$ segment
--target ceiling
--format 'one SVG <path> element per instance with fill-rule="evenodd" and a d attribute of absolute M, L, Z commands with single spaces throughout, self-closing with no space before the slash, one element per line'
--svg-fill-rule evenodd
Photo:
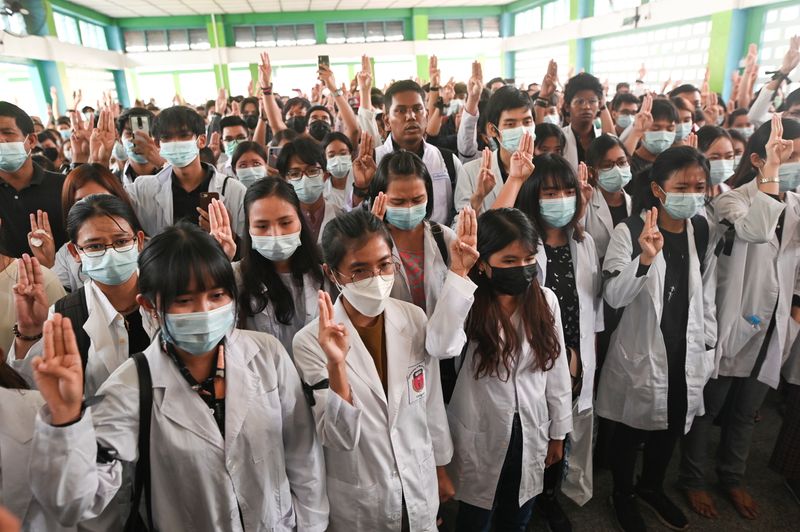
<path fill-rule="evenodd" d="M 117 18 L 130 17 L 152 17 L 176 15 L 283 12 L 337 10 L 385 9 L 392 8 L 477 6 L 506 5 L 513 0 L 323 0 L 71 0 L 74 4 L 79 4 L 111 17 Z"/>

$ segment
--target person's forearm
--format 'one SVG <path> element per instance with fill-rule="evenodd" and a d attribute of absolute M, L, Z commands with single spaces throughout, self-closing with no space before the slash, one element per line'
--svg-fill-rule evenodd
<path fill-rule="evenodd" d="M 524 180 L 517 178 L 513 179 L 509 177 L 492 205 L 491 209 L 508 208 L 513 208 L 516 202 L 519 193 L 524 183 Z"/>
<path fill-rule="evenodd" d="M 371 87 L 365 85 L 359 84 L 360 107 L 366 110 L 371 110 L 373 107 L 371 101 Z"/>
<path fill-rule="evenodd" d="M 610 112 L 606 106 L 601 112 L 600 115 L 602 127 L 602 133 L 611 135 L 616 137 L 616 132 L 614 122 L 611 116 Z"/>
<path fill-rule="evenodd" d="M 439 135 L 442 125 L 442 119 L 440 111 L 437 106 L 429 116 L 428 124 L 426 130 L 427 135 L 431 137 L 435 137 Z"/>
<path fill-rule="evenodd" d="M 628 153 L 632 155 L 635 151 L 637 147 L 639 142 L 643 136 L 642 132 L 635 130 L 633 130 L 625 140 L 624 145 Z"/>
<path fill-rule="evenodd" d="M 280 131 L 287 129 L 287 127 L 282 118 L 280 109 L 273 94 L 262 94 L 262 99 L 270 126 L 274 134 Z"/>
<path fill-rule="evenodd" d="M 339 395 L 343 400 L 352 405 L 353 403 L 352 394 L 347 375 L 346 365 L 343 361 L 341 364 L 327 364 L 329 382 L 329 386 L 331 390 Z"/>
<path fill-rule="evenodd" d="M 465 104 L 464 109 L 465 111 L 474 116 L 478 115 L 479 111 L 479 97 L 474 97 L 468 93 Z"/>
<path fill-rule="evenodd" d="M 260 145 L 266 149 L 266 138 L 267 128 L 266 121 L 259 118 L 258 123 L 254 131 L 253 137 L 253 141 Z"/>
<path fill-rule="evenodd" d="M 335 101 L 339 110 L 340 116 L 344 126 L 344 134 L 355 144 L 357 144 L 360 133 L 357 118 L 351 106 L 343 94 L 340 94 L 335 97 Z"/>
<path fill-rule="evenodd" d="M 547 109 L 538 105 L 534 105 L 535 123 L 538 124 L 544 123 L 544 118 L 547 113 Z"/>

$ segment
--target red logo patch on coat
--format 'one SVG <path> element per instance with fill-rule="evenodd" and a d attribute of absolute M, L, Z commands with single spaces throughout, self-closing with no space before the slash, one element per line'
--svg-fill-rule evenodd
<path fill-rule="evenodd" d="M 420 368 L 415 369 L 412 375 L 412 384 L 413 390 L 417 393 L 423 391 L 425 385 L 424 370 L 421 366 Z"/>

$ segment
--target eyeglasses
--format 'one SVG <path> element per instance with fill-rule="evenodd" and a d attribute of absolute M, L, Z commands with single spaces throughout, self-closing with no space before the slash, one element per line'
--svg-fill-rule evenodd
<path fill-rule="evenodd" d="M 320 177 L 323 173 L 322 168 L 315 167 L 304 171 L 295 169 L 287 171 L 286 178 L 291 181 L 299 180 L 306 176 L 310 178 L 315 178 Z"/>
<path fill-rule="evenodd" d="M 366 285 L 370 284 L 374 277 L 379 275 L 384 276 L 394 275 L 395 273 L 401 266 L 394 261 L 388 261 L 379 265 L 377 269 L 355 268 L 349 278 L 352 283 L 360 282 Z M 347 279 L 348 277 L 336 270 L 336 274 Z"/>
<path fill-rule="evenodd" d="M 82 247 L 76 245 L 76 248 L 82 252 L 88 257 L 96 258 L 101 257 L 106 253 L 107 249 L 112 248 L 116 251 L 121 253 L 129 251 L 133 248 L 137 240 L 137 237 L 119 239 L 108 245 L 100 243 L 93 243 Z"/>
<path fill-rule="evenodd" d="M 598 169 L 603 171 L 607 171 L 612 169 L 616 166 L 621 168 L 625 168 L 629 165 L 626 158 L 622 158 L 615 161 L 604 161 L 598 165 Z"/>
<path fill-rule="evenodd" d="M 599 100 L 595 98 L 587 100 L 582 98 L 574 98 L 572 101 L 572 105 L 579 107 L 594 107 L 599 105 Z"/>

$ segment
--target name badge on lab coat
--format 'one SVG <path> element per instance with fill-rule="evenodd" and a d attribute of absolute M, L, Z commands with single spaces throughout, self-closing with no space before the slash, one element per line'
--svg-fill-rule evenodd
<path fill-rule="evenodd" d="M 424 363 L 419 364 L 411 367 L 407 378 L 409 403 L 412 403 L 425 396 L 425 372 Z"/>

